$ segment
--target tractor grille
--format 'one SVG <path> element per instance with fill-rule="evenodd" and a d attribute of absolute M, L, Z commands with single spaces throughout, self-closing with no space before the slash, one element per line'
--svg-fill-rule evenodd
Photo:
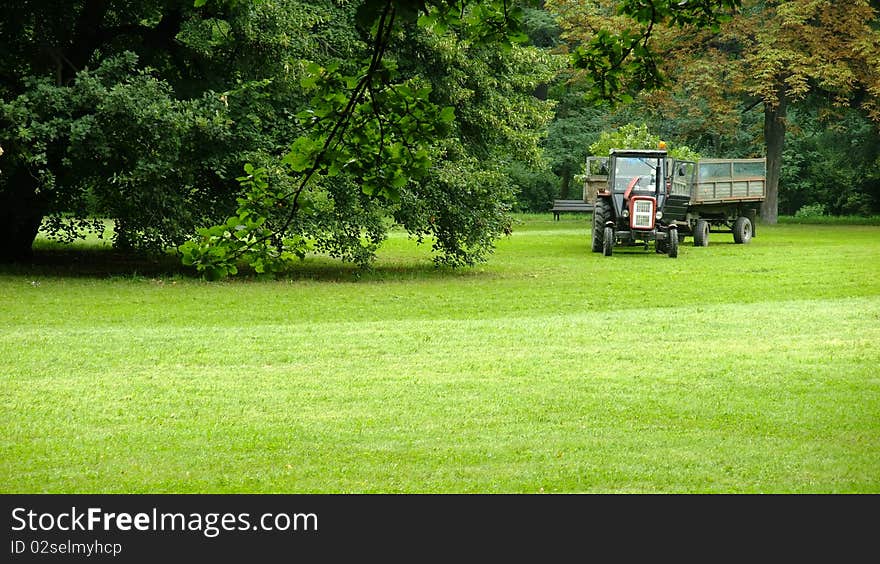
<path fill-rule="evenodd" d="M 653 228 L 654 222 L 654 204 L 653 200 L 645 199 L 638 199 L 633 202 L 631 225 L 632 228 L 641 229 L 649 229 Z"/>

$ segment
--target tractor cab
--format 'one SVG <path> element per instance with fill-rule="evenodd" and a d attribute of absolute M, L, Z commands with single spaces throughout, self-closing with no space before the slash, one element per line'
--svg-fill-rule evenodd
<path fill-rule="evenodd" d="M 660 212 L 663 208 L 667 194 L 666 179 L 667 152 L 662 150 L 612 150 L 609 160 L 609 182 L 610 194 L 615 210 L 615 217 L 629 220 L 629 228 L 636 230 L 654 230 L 655 221 L 663 217 Z"/>

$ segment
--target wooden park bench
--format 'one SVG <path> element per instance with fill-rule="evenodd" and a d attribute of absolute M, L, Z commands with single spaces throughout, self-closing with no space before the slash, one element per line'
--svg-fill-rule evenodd
<path fill-rule="evenodd" d="M 551 209 L 554 215 L 554 220 L 560 220 L 560 212 L 592 213 L 595 205 L 579 200 L 562 200 L 558 199 L 555 200 Z"/>

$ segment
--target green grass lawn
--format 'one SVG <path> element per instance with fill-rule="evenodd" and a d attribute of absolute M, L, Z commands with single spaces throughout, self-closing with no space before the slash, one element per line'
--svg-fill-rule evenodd
<path fill-rule="evenodd" d="M 92 246 L 70 254 L 41 241 L 38 265 L 0 269 L 0 481 L 3 493 L 191 493 L 542 492 L 783 493 L 880 492 L 880 225 L 761 225 L 750 245 L 734 245 L 730 233 L 712 233 L 707 249 L 684 244 L 677 259 L 639 250 L 616 250 L 612 258 L 589 252 L 587 216 L 565 216 L 556 223 L 549 214 L 521 218 L 487 265 L 458 271 L 433 268 L 428 250 L 395 232 L 383 247 L 375 271 L 362 274 L 326 259 L 310 259 L 283 281 L 240 279 L 212 284 L 172 272 L 166 264 L 133 264 Z"/>

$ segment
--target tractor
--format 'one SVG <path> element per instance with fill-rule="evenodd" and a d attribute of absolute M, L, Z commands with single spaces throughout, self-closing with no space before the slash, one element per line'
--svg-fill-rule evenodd
<path fill-rule="evenodd" d="M 601 252 L 606 256 L 611 256 L 615 246 L 642 247 L 648 251 L 652 242 L 657 253 L 664 253 L 673 259 L 678 256 L 679 242 L 678 225 L 665 222 L 663 211 L 670 197 L 667 181 L 669 161 L 665 149 L 647 150 L 614 149 L 603 163 L 605 168 L 602 172 L 607 174 L 607 183 L 596 193 L 592 224 L 592 252 Z"/>

